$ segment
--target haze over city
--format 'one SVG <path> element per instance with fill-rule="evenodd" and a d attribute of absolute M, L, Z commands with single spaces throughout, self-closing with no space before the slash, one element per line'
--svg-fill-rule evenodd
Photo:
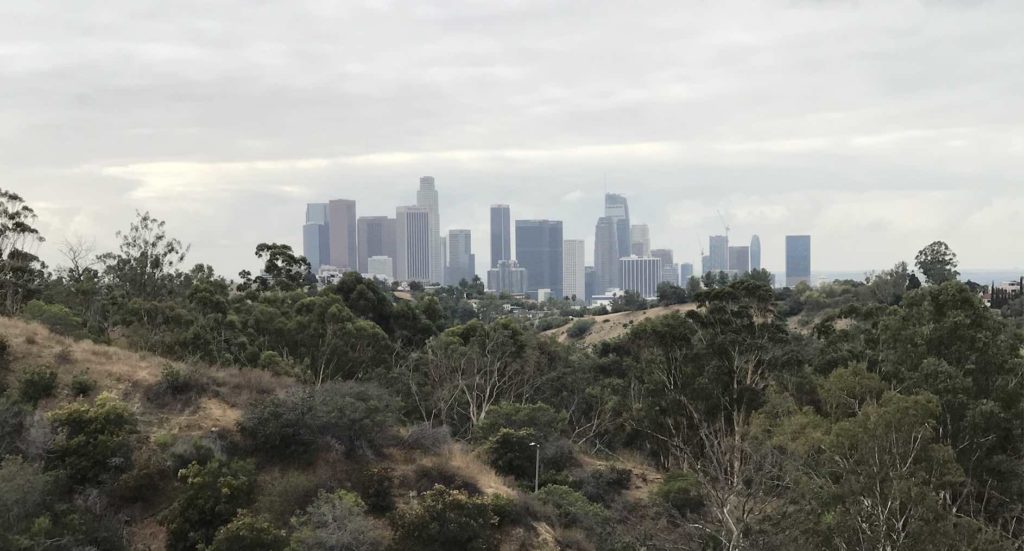
<path fill-rule="evenodd" d="M 742 241 L 760 235 L 765 269 L 783 272 L 785 234 L 814 235 L 814 270 L 862 271 L 886 268 L 939 238 L 958 252 L 962 270 L 1018 267 L 1024 246 L 1016 236 L 1024 206 L 1020 193 L 1024 150 L 1024 110 L 1021 105 L 1024 6 L 1015 2 L 895 2 L 877 3 L 746 2 L 617 4 L 487 3 L 420 3 L 412 9 L 389 3 L 178 4 L 41 2 L 0 6 L 0 177 L 32 203 L 47 241 L 39 252 L 45 261 L 59 264 L 62 238 L 85 235 L 106 251 L 135 209 L 149 210 L 192 247 L 190 261 L 208 263 L 227 275 L 256 266 L 251 249 L 258 242 L 285 242 L 301 252 L 305 204 L 344 197 L 358 201 L 358 215 L 395 215 L 395 206 L 414 204 L 419 176 L 434 175 L 440 199 L 440 230 L 470 228 L 480 276 L 489 266 L 489 205 L 509 204 L 513 218 L 563 220 L 565 239 L 586 239 L 587 264 L 593 264 L 595 220 L 603 212 L 605 191 L 626 195 L 633 222 L 649 225 L 652 247 L 674 249 L 676 261 L 698 264 L 709 235 L 723 232 L 719 211 Z"/>

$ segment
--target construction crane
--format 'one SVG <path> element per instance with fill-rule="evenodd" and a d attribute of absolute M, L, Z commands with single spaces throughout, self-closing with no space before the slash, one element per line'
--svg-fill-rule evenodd
<path fill-rule="evenodd" d="M 727 239 L 731 228 L 730 227 L 720 210 L 717 210 L 718 215 L 721 221 L 725 231 L 725 235 Z"/>

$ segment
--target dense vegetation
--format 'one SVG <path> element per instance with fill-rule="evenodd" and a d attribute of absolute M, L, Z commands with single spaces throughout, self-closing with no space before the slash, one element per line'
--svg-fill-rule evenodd
<path fill-rule="evenodd" d="M 989 309 L 971 286 L 957 281 L 955 255 L 942 243 L 931 243 L 916 259 L 924 284 L 902 263 L 863 282 L 845 281 L 773 291 L 767 271 L 736 279 L 714 274 L 658 290 L 661 305 L 694 301 L 699 308 L 650 318 L 591 348 L 578 344 L 596 323 L 560 300 L 538 307 L 550 311 L 543 323 L 505 314 L 511 298 L 486 296 L 478 280 L 438 289 L 413 288 L 411 299 L 353 273 L 321 290 L 309 278 L 307 262 L 285 245 L 259 244 L 260 275 L 244 272 L 232 282 L 203 265 L 182 269 L 189 248 L 166 234 L 164 224 L 144 213 L 120 236 L 119 251 L 97 255 L 80 245 L 65 245 L 66 264 L 52 271 L 32 255 L 34 215 L 18 196 L 3 191 L 0 276 L 4 313 L 42 324 L 58 335 L 136 350 L 173 360 L 141 394 L 145 407 L 190 415 L 214 391 L 212 377 L 260 371 L 297 381 L 249 402 L 228 434 L 197 434 L 147 426 L 125 392 L 77 371 L 63 387 L 56 373 L 75 369 L 69 354 L 56 354 L 49 365 L 20 365 L 18 353 L 34 343 L 0 340 L 0 549 L 120 549 L 140 542 L 125 540 L 124 519 L 154 518 L 168 549 L 696 549 L 1007 549 L 1024 550 L 1024 335 L 1012 318 L 1020 308 Z M 628 295 L 612 307 L 629 311 L 649 306 Z M 543 335 L 540 330 L 568 325 L 566 343 Z M 466 467 L 475 459 L 487 462 L 492 474 Z"/>

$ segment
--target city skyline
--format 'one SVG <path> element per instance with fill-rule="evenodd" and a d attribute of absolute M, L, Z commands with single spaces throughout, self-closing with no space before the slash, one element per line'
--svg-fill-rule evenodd
<path fill-rule="evenodd" d="M 682 15 L 676 3 L 654 1 L 640 9 L 622 4 L 595 10 L 567 3 L 449 4 L 411 10 L 383 3 L 330 8 L 315 3 L 262 4 L 259 10 L 228 0 L 200 21 L 169 6 L 155 5 L 141 15 L 114 3 L 73 9 L 80 26 L 62 25 L 68 6 L 34 1 L 0 19 L 5 94 L 0 133 L 0 178 L 37 209 L 45 242 L 38 252 L 51 267 L 61 263 L 60 246 L 65 239 L 95 239 L 97 250 L 113 250 L 116 234 L 137 209 L 167 221 L 167 232 L 193 245 L 188 262 L 209 264 L 228 277 L 256 266 L 252 252 L 260 241 L 301 245 L 294 219 L 307 203 L 350 197 L 359 200 L 358 214 L 391 215 L 395 206 L 413 203 L 408 184 L 425 173 L 442 183 L 440 232 L 463 227 L 477 235 L 475 253 L 488 260 L 487 205 L 507 202 L 518 219 L 559 218 L 568 238 L 584 238 L 591 256 L 593 227 L 607 189 L 628 198 L 632 221 L 649 225 L 653 248 L 672 248 L 678 260 L 700 265 L 699 247 L 721 232 L 720 210 L 738 237 L 761 236 L 764 268 L 783 272 L 785 234 L 815 236 L 814 270 L 858 272 L 888 268 L 936 239 L 946 241 L 958 253 L 963 270 L 1021 267 L 1024 243 L 1014 236 L 1024 205 L 1021 195 L 1024 105 L 1017 96 L 1024 5 L 1018 2 L 756 3 L 737 10 L 730 2 L 695 4 Z"/>

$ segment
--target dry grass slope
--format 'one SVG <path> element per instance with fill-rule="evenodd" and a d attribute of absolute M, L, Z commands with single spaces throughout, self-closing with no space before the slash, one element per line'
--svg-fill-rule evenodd
<path fill-rule="evenodd" d="M 593 345 L 599 342 L 615 338 L 623 334 L 633 325 L 643 320 L 659 317 L 674 312 L 683 312 L 695 309 L 696 305 L 691 303 L 651 308 L 645 311 L 629 312 L 623 312 L 591 317 L 596 323 L 590 331 L 580 342 L 586 345 Z M 545 332 L 545 334 L 555 337 L 562 342 L 569 340 L 567 333 L 571 323 L 564 326 Z"/>

